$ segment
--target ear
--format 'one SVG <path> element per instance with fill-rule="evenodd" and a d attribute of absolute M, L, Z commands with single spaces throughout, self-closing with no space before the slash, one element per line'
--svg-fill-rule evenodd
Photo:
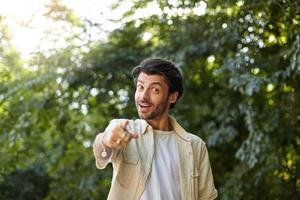
<path fill-rule="evenodd" d="M 177 101 L 178 93 L 179 95 L 178 91 L 176 91 L 172 93 L 169 95 L 169 102 L 171 103 L 175 103 Z"/>

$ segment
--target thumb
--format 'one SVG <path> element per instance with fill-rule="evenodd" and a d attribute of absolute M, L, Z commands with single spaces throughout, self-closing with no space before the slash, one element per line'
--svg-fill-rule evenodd
<path fill-rule="evenodd" d="M 134 133 L 130 133 L 130 138 L 132 139 L 136 139 L 140 136 L 138 134 Z"/>

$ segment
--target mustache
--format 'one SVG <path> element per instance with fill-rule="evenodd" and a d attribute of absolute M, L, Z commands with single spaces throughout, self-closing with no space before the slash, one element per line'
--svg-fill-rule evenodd
<path fill-rule="evenodd" d="M 152 102 L 145 100 L 140 100 L 138 101 L 137 102 L 137 103 L 141 103 L 152 104 Z"/>

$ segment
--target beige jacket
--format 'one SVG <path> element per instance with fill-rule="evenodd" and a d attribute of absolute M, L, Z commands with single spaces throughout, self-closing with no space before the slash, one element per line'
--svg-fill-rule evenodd
<path fill-rule="evenodd" d="M 98 134 L 95 140 L 93 147 L 97 168 L 104 169 L 109 162 L 113 162 L 113 175 L 111 188 L 108 197 L 109 200 L 121 200 L 126 198 L 128 200 L 139 200 L 145 188 L 145 184 L 151 170 L 151 166 L 154 153 L 154 145 L 153 130 L 151 126 L 144 120 L 139 119 L 135 120 L 129 120 L 127 131 L 140 134 L 138 139 L 132 139 L 128 144 L 126 148 L 121 151 L 116 151 L 112 153 L 111 159 L 104 158 L 100 157 L 103 150 L 101 140 L 104 134 L 109 134 L 111 128 L 120 123 L 121 119 L 116 119 L 111 121 L 105 132 Z M 180 177 L 181 195 L 181 200 L 209 200 L 217 198 L 217 191 L 215 188 L 207 150 L 205 142 L 198 137 L 185 131 L 176 121 L 176 120 L 170 117 L 170 122 L 177 135 L 176 139 L 178 148 Z"/>

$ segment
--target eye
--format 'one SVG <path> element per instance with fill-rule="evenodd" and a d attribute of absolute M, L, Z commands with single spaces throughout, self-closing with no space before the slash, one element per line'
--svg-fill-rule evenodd
<path fill-rule="evenodd" d="M 159 88 L 152 88 L 152 92 L 156 94 L 159 93 L 160 89 L 159 91 Z"/>
<path fill-rule="evenodd" d="M 137 84 L 137 90 L 140 91 L 141 91 L 145 88 L 143 86 L 139 84 L 138 86 Z"/>

